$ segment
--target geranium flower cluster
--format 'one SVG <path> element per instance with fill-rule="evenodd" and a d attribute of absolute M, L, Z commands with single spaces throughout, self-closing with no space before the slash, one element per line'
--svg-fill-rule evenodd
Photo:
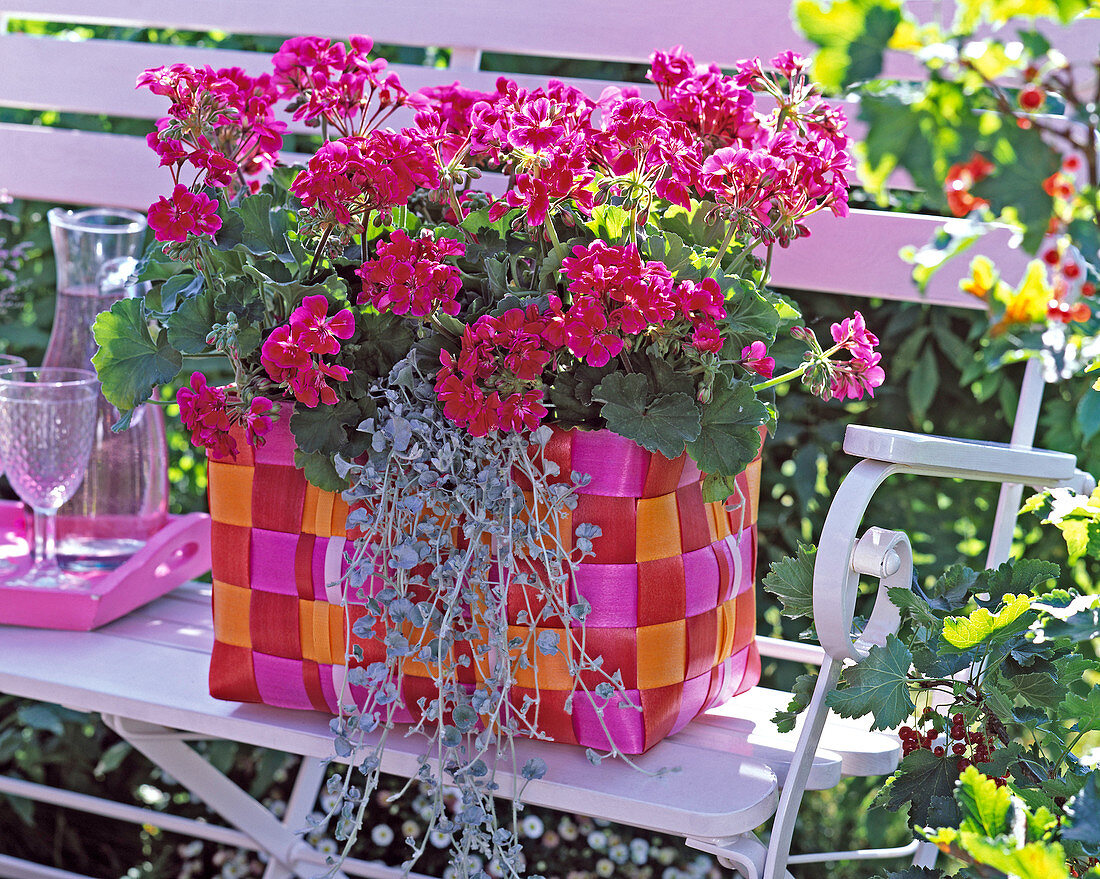
<path fill-rule="evenodd" d="M 786 77 L 786 88 L 765 73 L 758 58 L 740 63 L 735 77 L 726 76 L 714 64 L 702 70 L 681 46 L 666 52 L 655 53 L 649 77 L 658 87 L 661 97 L 657 107 L 671 118 L 681 121 L 700 137 L 710 152 L 701 170 L 698 188 L 701 193 L 710 193 L 736 213 L 748 210 L 758 220 L 762 240 L 786 242 L 807 232 L 797 221 L 826 205 L 838 217 L 847 214 L 847 174 L 852 166 L 844 117 L 821 99 L 808 84 L 805 59 L 788 51 L 772 59 L 769 65 Z M 780 106 L 767 117 L 757 114 L 753 89 L 767 90 Z"/>
<path fill-rule="evenodd" d="M 339 401 L 336 393 L 326 380 L 347 381 L 351 370 L 323 359 L 325 355 L 337 355 L 341 349 L 340 340 L 351 338 L 355 330 L 355 320 L 349 308 L 328 317 L 328 301 L 322 294 L 305 297 L 291 315 L 288 323 L 275 328 L 263 342 L 260 360 L 270 379 L 288 388 L 296 401 L 312 409 L 319 404 L 334 405 Z"/>
<path fill-rule="evenodd" d="M 542 372 L 562 342 L 561 301 L 551 296 L 548 314 L 542 314 L 536 305 L 508 310 L 499 316 L 486 315 L 466 326 L 457 358 L 444 348 L 440 353 L 441 367 L 435 380 L 435 389 L 447 417 L 476 436 L 483 436 L 493 430 L 519 431 L 536 429 L 546 414 Z"/>
<path fill-rule="evenodd" d="M 879 341 L 875 335 L 868 331 L 862 314 L 857 310 L 851 318 L 831 325 L 831 334 L 835 344 L 849 352 L 849 359 L 845 361 L 834 361 L 831 366 L 830 396 L 835 399 L 861 399 L 865 394 L 874 397 L 874 388 L 880 386 L 885 378 L 884 370 L 880 365 L 881 355 L 874 350 Z"/>
<path fill-rule="evenodd" d="M 253 447 L 260 445 L 272 426 L 273 401 L 263 396 L 253 396 L 248 407 L 244 408 L 239 401 L 230 397 L 224 389 L 209 387 L 203 373 L 193 372 L 188 385 L 180 387 L 176 397 L 183 425 L 191 431 L 191 442 L 197 446 L 208 448 L 218 457 L 237 457 L 237 442 L 231 431 L 233 423 L 243 423 L 247 443 Z"/>
<path fill-rule="evenodd" d="M 168 115 L 157 122 L 156 130 L 147 135 L 147 142 L 160 158 L 160 165 L 170 167 L 175 183 L 179 183 L 183 167 L 188 164 L 199 172 L 193 188 L 229 186 L 237 175 L 254 175 L 272 167 L 287 125 L 274 119 L 274 107 L 279 95 L 269 74 L 252 77 L 237 67 L 214 70 L 209 66 L 199 69 L 181 64 L 144 71 L 138 78 L 136 86 L 171 99 Z"/>
<path fill-rule="evenodd" d="M 700 70 L 692 57 L 681 48 L 655 53 L 650 76 L 662 95 L 657 103 L 642 100 L 634 88 L 610 88 L 595 102 L 569 86 L 553 81 L 544 89 L 528 91 L 507 80 L 499 80 L 496 94 L 472 92 L 455 86 L 426 93 L 429 107 L 417 115 L 417 125 L 436 146 L 442 162 L 465 156 L 507 165 L 514 175 L 511 188 L 493 207 L 494 219 L 514 208 L 523 208 L 528 226 L 542 226 L 550 214 L 563 209 L 588 214 L 596 202 L 615 195 L 643 223 L 657 198 L 687 207 L 693 196 L 718 199 L 728 219 L 752 219 L 759 239 L 784 243 L 808 232 L 800 220 L 825 206 L 840 216 L 847 212 L 847 174 L 851 166 L 843 118 L 808 86 L 804 59 L 787 52 L 770 62 L 787 79 L 785 88 L 764 72 L 758 59 L 742 63 L 735 78 L 725 75 L 714 65 Z M 769 116 L 756 111 L 753 87 L 765 86 L 781 106 Z M 597 108 L 602 121 L 598 127 L 592 120 Z"/>
<path fill-rule="evenodd" d="M 439 168 L 432 152 L 417 131 L 406 130 L 398 133 L 376 129 L 365 136 L 352 136 L 325 143 L 309 161 L 305 170 L 295 179 L 291 189 L 319 222 L 348 226 L 374 211 L 386 211 L 407 203 L 417 187 L 436 189 L 440 184 Z"/>
<path fill-rule="evenodd" d="M 718 322 L 726 316 L 722 294 L 714 279 L 675 282 L 663 263 L 642 260 L 635 245 L 612 246 L 598 240 L 588 245 L 577 245 L 562 266 L 573 302 L 566 310 L 557 296 L 550 296 L 548 307 L 541 312 L 535 304 L 510 310 L 499 316 L 483 316 L 466 328 L 458 358 L 443 350 L 435 389 L 448 418 L 479 436 L 493 430 L 533 430 L 547 414 L 543 371 L 552 360 L 560 364 L 567 357 L 601 368 L 644 336 L 663 343 L 673 356 L 694 351 L 715 353 L 723 344 Z"/>
<path fill-rule="evenodd" d="M 290 99 L 289 109 L 296 121 L 303 120 L 308 124 L 320 125 L 322 119 L 343 136 L 362 135 L 381 124 L 394 111 L 411 100 L 396 74 L 386 72 L 387 62 L 382 58 L 370 59 L 374 41 L 365 35 L 352 35 L 348 41 L 349 45 L 314 36 L 299 37 L 286 40 L 272 59 L 275 70 L 274 82 L 280 97 Z"/>
<path fill-rule="evenodd" d="M 388 241 L 379 243 L 376 257 L 362 264 L 355 272 L 363 281 L 363 287 L 358 300 L 359 304 L 369 304 L 382 311 L 415 317 L 426 317 L 436 308 L 449 315 L 457 315 L 460 309 L 458 297 L 462 287 L 461 274 L 457 268 L 442 262 L 446 257 L 463 255 L 466 247 L 459 241 L 443 237 L 436 239 L 429 233 L 412 240 L 404 230 L 395 230 Z"/>
<path fill-rule="evenodd" d="M 566 344 L 572 354 L 594 366 L 601 366 L 625 347 L 630 336 L 647 334 L 685 338 L 691 332 L 689 344 L 699 351 L 718 352 L 722 344 L 717 324 L 725 315 L 724 301 L 718 283 L 708 277 L 700 282 L 682 281 L 676 284 L 664 263 L 642 260 L 635 245 L 609 245 L 598 239 L 589 245 L 575 245 L 572 256 L 563 260 L 562 272 L 570 281 L 568 288 L 573 296 L 573 304 L 564 318 Z"/>

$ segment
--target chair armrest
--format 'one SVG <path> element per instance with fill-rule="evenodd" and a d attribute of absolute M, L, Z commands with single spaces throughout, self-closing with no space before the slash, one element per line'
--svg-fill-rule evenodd
<path fill-rule="evenodd" d="M 1075 487 L 1079 482 L 1076 473 L 1076 461 L 1073 455 L 1037 449 L 1016 447 L 1000 443 L 956 439 L 862 426 L 851 425 L 845 433 L 844 451 L 857 457 L 901 465 L 907 470 L 925 475 L 965 478 L 983 481 L 1009 482 L 1046 487 Z"/>

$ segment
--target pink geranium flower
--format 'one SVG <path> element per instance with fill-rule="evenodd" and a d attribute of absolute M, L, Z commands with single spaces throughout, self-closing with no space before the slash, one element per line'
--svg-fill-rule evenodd
<path fill-rule="evenodd" d="M 305 296 L 301 303 L 290 315 L 290 327 L 297 345 L 309 353 L 321 355 L 338 353 L 341 347 L 339 340 L 350 338 L 355 331 L 355 321 L 350 309 L 344 308 L 331 317 L 327 316 L 328 301 L 324 295 Z"/>
<path fill-rule="evenodd" d="M 216 233 L 223 223 L 217 213 L 217 202 L 200 192 L 195 194 L 182 184 L 177 184 L 170 198 L 161 198 L 148 210 L 148 222 L 158 240 L 166 242 L 184 242 L 190 234 L 200 235 Z"/>
<path fill-rule="evenodd" d="M 741 353 L 741 362 L 743 366 L 766 379 L 771 379 L 774 373 L 775 359 L 767 355 L 767 351 L 764 341 L 755 341 L 748 346 L 743 347 Z"/>

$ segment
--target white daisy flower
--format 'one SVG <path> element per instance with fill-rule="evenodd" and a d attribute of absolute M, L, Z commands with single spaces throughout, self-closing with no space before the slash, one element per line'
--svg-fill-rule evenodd
<path fill-rule="evenodd" d="M 596 862 L 595 869 L 597 876 L 607 879 L 613 875 L 615 871 L 615 866 L 613 862 L 607 858 L 601 858 Z"/>
<path fill-rule="evenodd" d="M 388 824 L 381 823 L 374 825 L 371 831 L 371 839 L 374 844 L 380 846 L 387 846 L 394 840 L 395 834 Z"/>
<path fill-rule="evenodd" d="M 530 839 L 539 839 L 543 834 L 545 829 L 543 821 L 536 815 L 531 815 L 525 816 L 520 825 L 520 831 L 522 835 Z"/>
<path fill-rule="evenodd" d="M 629 860 L 630 852 L 626 845 L 620 843 L 610 846 L 608 854 L 613 862 L 620 865 L 624 864 Z"/>
<path fill-rule="evenodd" d="M 434 829 L 429 835 L 429 842 L 435 847 L 441 849 L 446 848 L 450 843 L 452 838 L 451 834 L 442 832 Z"/>
<path fill-rule="evenodd" d="M 421 834 L 421 826 L 416 822 L 410 819 L 402 823 L 401 830 L 402 839 L 411 837 L 416 838 Z"/>
<path fill-rule="evenodd" d="M 332 838 L 323 837 L 314 844 L 314 848 L 323 855 L 336 855 L 340 849 L 338 844 Z"/>
<path fill-rule="evenodd" d="M 593 831 L 588 834 L 586 841 L 589 847 L 596 851 L 605 851 L 608 845 L 608 839 L 606 834 L 602 831 Z"/>

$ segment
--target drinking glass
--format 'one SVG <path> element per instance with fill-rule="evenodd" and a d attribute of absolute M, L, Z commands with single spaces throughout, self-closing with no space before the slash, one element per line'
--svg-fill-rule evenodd
<path fill-rule="evenodd" d="M 5 368 L 26 366 L 26 361 L 22 358 L 15 355 L 5 354 L 0 354 L 0 371 Z M 17 566 L 7 561 L 3 558 L 0 558 L 0 576 L 5 576 L 15 570 Z M 0 476 L 3 476 L 3 461 L 0 457 Z"/>
<path fill-rule="evenodd" d="M 6 585 L 59 589 L 81 588 L 86 582 L 81 576 L 61 571 L 56 556 L 56 512 L 74 493 L 83 479 L 93 442 L 99 384 L 94 372 L 83 369 L 39 367 L 7 367 L 0 370 L 0 459 L 14 490 L 33 511 L 33 543 L 32 566 L 24 575 L 6 581 Z"/>

